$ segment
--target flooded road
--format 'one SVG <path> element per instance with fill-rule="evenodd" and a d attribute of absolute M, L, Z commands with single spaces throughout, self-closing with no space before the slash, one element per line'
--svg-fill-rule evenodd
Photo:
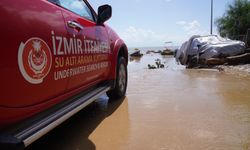
<path fill-rule="evenodd" d="M 157 55 L 147 55 L 140 59 L 134 60 L 129 63 L 129 80 L 127 94 L 126 98 L 108 103 L 108 98 L 104 96 L 72 118 L 67 121 L 31 146 L 28 149 L 93 150 L 194 150 L 199 150 L 203 149 L 214 150 L 250 150 L 250 76 L 233 75 L 213 70 L 187 70 L 183 67 L 176 65 L 174 58 L 164 57 Z M 147 70 L 147 63 L 153 64 L 156 58 L 160 58 L 167 68 L 155 70 Z"/>

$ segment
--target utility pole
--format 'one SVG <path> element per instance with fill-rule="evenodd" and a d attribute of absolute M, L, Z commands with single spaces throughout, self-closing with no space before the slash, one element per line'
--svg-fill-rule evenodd
<path fill-rule="evenodd" d="M 211 20 L 210 33 L 212 36 L 213 32 L 213 0 L 211 0 Z"/>

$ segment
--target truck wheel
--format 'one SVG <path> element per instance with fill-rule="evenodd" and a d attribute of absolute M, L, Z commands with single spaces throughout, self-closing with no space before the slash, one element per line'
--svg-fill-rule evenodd
<path fill-rule="evenodd" d="M 114 89 L 111 90 L 107 92 L 107 96 L 111 99 L 117 99 L 125 96 L 127 87 L 127 66 L 126 61 L 124 57 L 120 57 L 118 61 L 116 77 L 115 81 L 116 80 Z"/>

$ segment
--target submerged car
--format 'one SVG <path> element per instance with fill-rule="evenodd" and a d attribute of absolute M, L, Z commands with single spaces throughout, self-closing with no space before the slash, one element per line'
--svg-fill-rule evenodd
<path fill-rule="evenodd" d="M 101 95 L 105 93 L 111 98 L 120 98 L 125 96 L 127 85 L 127 73 L 128 53 L 126 45 L 120 37 L 107 25 L 104 22 L 110 18 L 112 14 L 112 7 L 108 5 L 99 6 L 97 14 L 86 0 L 19 0 L 14 2 L 7 0 L 0 0 L 0 6 L 1 25 L 0 32 L 0 41 L 2 57 L 0 60 L 0 80 L 1 84 L 0 105 L 0 149 L 21 149 L 29 145 L 48 132 L 73 115 L 92 102 Z"/>
<path fill-rule="evenodd" d="M 237 55 L 242 54 L 245 52 L 245 43 L 241 41 L 238 41 L 227 39 L 214 35 L 203 36 L 195 35 L 196 36 L 192 36 L 189 40 L 182 44 L 181 48 L 177 51 L 175 58 L 176 58 L 177 62 L 179 62 L 183 65 L 185 65 L 188 67 L 193 67 L 194 65 L 201 64 L 206 64 L 207 60 L 211 59 L 212 58 L 224 58 Z"/>

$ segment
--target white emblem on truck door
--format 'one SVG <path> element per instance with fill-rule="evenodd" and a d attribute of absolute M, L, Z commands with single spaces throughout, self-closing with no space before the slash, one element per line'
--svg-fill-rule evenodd
<path fill-rule="evenodd" d="M 35 37 L 28 39 L 25 43 L 22 42 L 19 47 L 18 56 L 18 60 L 19 68 L 24 78 L 29 82 L 33 84 L 39 84 L 43 82 L 43 80 L 48 74 L 51 68 L 52 62 L 52 55 L 49 46 L 42 39 Z"/>

